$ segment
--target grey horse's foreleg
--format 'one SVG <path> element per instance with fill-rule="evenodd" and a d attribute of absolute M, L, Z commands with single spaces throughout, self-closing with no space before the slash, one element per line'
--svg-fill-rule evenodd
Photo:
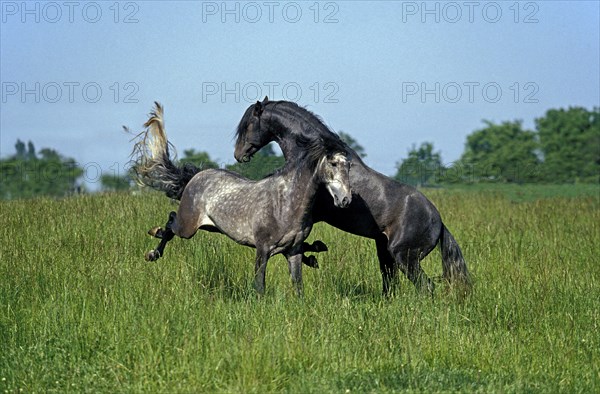
<path fill-rule="evenodd" d="M 302 267 L 302 263 L 305 257 L 302 253 L 298 253 L 294 254 L 286 255 L 288 263 L 289 270 L 294 287 L 299 297 L 303 295 Z"/>
<path fill-rule="evenodd" d="M 263 252 L 258 248 L 257 248 L 255 264 L 255 275 L 254 286 L 256 290 L 259 295 L 263 295 L 265 291 L 265 285 L 266 269 L 268 258 L 268 254 Z"/>

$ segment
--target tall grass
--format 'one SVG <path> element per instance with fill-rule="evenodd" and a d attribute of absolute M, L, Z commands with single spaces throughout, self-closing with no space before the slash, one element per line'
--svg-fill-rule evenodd
<path fill-rule="evenodd" d="M 440 285 L 433 299 L 419 295 L 405 278 L 392 299 L 381 298 L 381 281 L 373 242 L 318 224 L 309 238 L 326 241 L 331 251 L 318 255 L 320 270 L 304 269 L 305 297 L 299 300 L 294 293 L 283 257 L 269 260 L 266 296 L 258 300 L 252 287 L 254 250 L 239 246 L 222 235 L 200 232 L 191 240 L 176 239 L 167 246 L 165 257 L 154 263 L 144 262 L 143 255 L 157 243 L 144 233 L 148 228 L 164 223 L 173 207 L 167 199 L 153 194 L 87 196 L 56 201 L 43 199 L 0 203 L 2 220 L 0 251 L 0 391 L 17 392 L 302 392 L 596 392 L 600 391 L 600 275 L 600 203 L 598 197 L 554 198 L 516 203 L 507 198 L 487 193 L 430 191 L 426 192 L 439 208 L 446 223 L 462 247 L 476 284 L 470 298 L 460 301 Z M 441 259 L 436 249 L 422 264 L 431 277 L 441 275 Z"/>

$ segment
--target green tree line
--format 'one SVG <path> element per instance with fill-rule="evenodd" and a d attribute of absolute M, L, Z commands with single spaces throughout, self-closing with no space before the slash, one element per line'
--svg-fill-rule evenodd
<path fill-rule="evenodd" d="M 0 199 L 28 198 L 41 195 L 60 197 L 76 192 L 81 188 L 77 180 L 83 175 L 83 169 L 79 167 L 74 159 L 65 157 L 52 149 L 43 149 L 37 152 L 31 140 L 27 145 L 19 139 L 15 146 L 16 154 L 6 159 L 0 160 Z"/>
<path fill-rule="evenodd" d="M 581 107 L 574 107 L 567 109 L 552 109 L 547 111 L 545 116 L 535 119 L 535 130 L 526 130 L 520 120 L 502 122 L 498 124 L 484 119 L 484 127 L 475 131 L 467 136 L 464 152 L 458 161 L 449 165 L 443 165 L 440 152 L 436 152 L 432 142 L 424 142 L 419 147 L 413 146 L 406 158 L 397 163 L 396 179 L 410 184 L 423 186 L 450 183 L 494 182 L 515 183 L 600 183 L 600 109 L 596 108 L 591 111 Z"/>
<path fill-rule="evenodd" d="M 406 156 L 397 163 L 394 178 L 403 182 L 419 186 L 427 186 L 456 183 L 491 182 L 520 183 L 600 183 L 600 108 L 590 110 L 580 107 L 565 109 L 550 109 L 542 117 L 535 119 L 535 130 L 526 130 L 520 120 L 505 121 L 498 124 L 487 120 L 483 120 L 483 127 L 470 133 L 466 139 L 464 152 L 458 161 L 449 165 L 444 165 L 440 151 L 436 150 L 432 142 L 423 142 L 419 146 L 413 145 Z M 0 160 L 0 199 L 27 198 L 40 195 L 61 197 L 82 189 L 80 181 L 83 171 L 73 158 L 65 157 L 52 149 L 43 149 L 37 152 L 32 142 L 25 143 L 18 140 L 15 146 L 16 154 Z M 252 179 L 261 179 L 284 165 L 284 158 L 276 153 L 271 144 L 259 151 L 249 163 L 236 163 L 224 167 Z M 207 152 L 189 149 L 184 151 L 180 162 L 190 162 L 201 168 L 219 168 L 218 164 Z M 134 184 L 128 175 L 120 176 L 103 174 L 100 179 L 103 191 L 117 191 L 130 189 Z M 339 136 L 362 157 L 366 157 L 366 150 L 350 134 L 340 131 Z"/>

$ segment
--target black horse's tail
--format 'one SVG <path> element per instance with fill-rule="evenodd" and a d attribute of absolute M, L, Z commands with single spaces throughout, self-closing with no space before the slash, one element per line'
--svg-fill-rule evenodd
<path fill-rule="evenodd" d="M 157 190 L 165 192 L 168 197 L 180 200 L 185 187 L 192 178 L 200 169 L 188 163 L 178 166 L 173 160 L 170 155 L 169 149 L 173 147 L 168 140 L 164 129 L 163 116 L 163 107 L 156 101 L 155 106 L 144 126 L 147 129 L 138 135 L 132 153 L 132 169 L 139 185 L 148 186 Z"/>
<path fill-rule="evenodd" d="M 472 285 L 470 275 L 465 261 L 460 248 L 458 244 L 446 226 L 442 224 L 442 232 L 440 236 L 440 246 L 442 255 L 443 271 L 443 278 L 451 284 L 459 286 L 466 292 L 470 292 Z"/>

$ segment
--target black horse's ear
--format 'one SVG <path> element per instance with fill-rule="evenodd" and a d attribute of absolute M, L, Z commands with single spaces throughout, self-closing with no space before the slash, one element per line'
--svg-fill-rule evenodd
<path fill-rule="evenodd" d="M 253 115 L 257 117 L 260 117 L 264 109 L 263 106 L 263 104 L 259 101 L 258 100 L 254 106 Z"/>
<path fill-rule="evenodd" d="M 266 97 L 264 98 L 262 104 L 264 105 L 269 101 L 268 96 L 264 96 Z"/>

